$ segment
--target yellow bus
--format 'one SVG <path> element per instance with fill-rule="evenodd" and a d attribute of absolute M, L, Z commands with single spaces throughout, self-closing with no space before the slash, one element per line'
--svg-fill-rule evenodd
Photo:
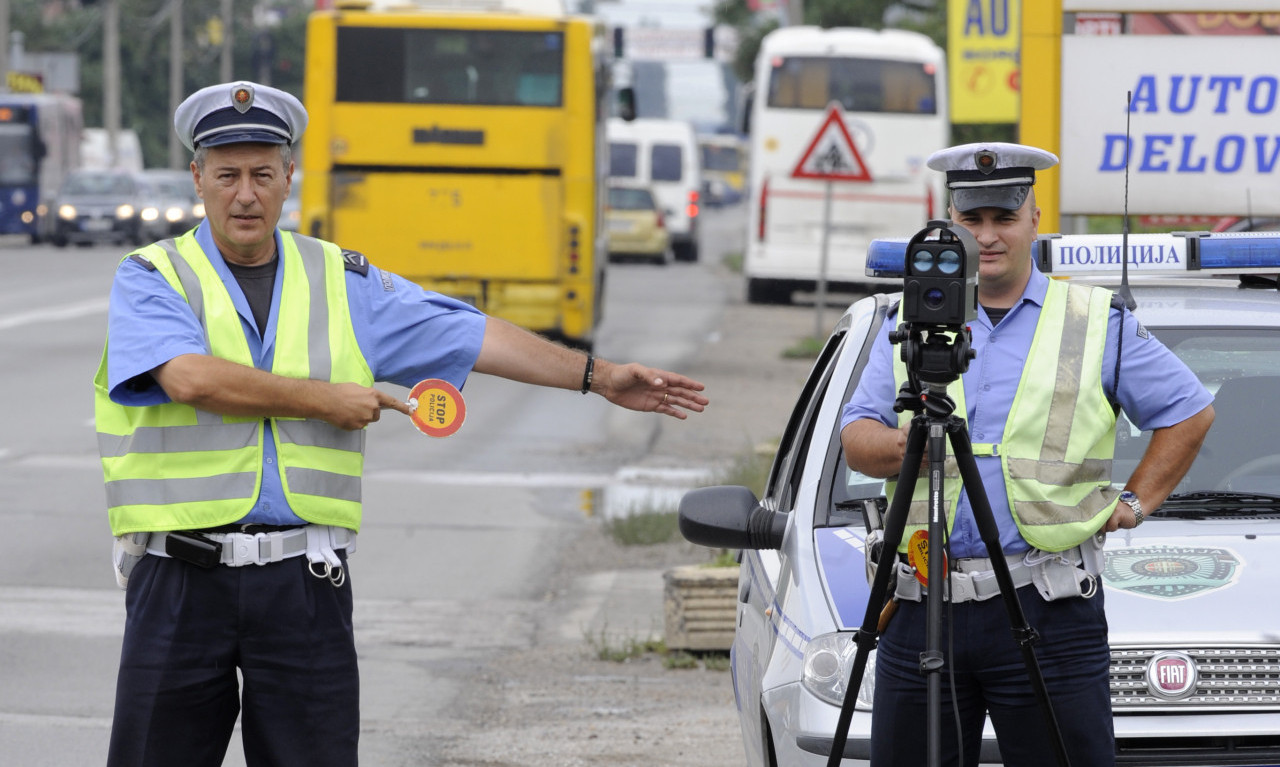
<path fill-rule="evenodd" d="M 308 21 L 304 101 L 311 116 L 302 149 L 303 178 L 299 230 L 365 254 L 372 263 L 434 290 L 471 302 L 486 312 L 572 345 L 590 349 L 601 317 L 606 249 L 603 222 L 608 166 L 605 126 L 610 106 L 611 45 L 604 26 L 590 17 L 568 15 L 548 0 L 474 0 L 453 0 L 378 8 L 367 2 L 340 2 L 337 8 L 313 12 Z"/>

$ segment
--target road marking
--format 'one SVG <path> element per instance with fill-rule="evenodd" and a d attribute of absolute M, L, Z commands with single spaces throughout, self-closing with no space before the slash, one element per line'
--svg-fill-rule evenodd
<path fill-rule="evenodd" d="M 106 312 L 108 308 L 108 300 L 104 298 L 96 298 L 85 301 L 26 312 L 4 315 L 0 315 L 0 330 L 6 330 L 32 324 L 42 324 L 47 322 L 74 319 Z"/>
<path fill-rule="evenodd" d="M 0 633 L 27 633 L 67 635 L 85 637 L 120 637 L 123 633 L 125 620 L 124 593 L 117 589 L 77 589 L 61 587 L 18 587 L 10 586 L 0 591 Z M 103 579 L 110 583 L 110 562 L 103 567 Z"/>

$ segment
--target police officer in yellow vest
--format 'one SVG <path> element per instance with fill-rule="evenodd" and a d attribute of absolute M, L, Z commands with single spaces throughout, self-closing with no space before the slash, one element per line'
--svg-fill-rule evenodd
<path fill-rule="evenodd" d="M 968 426 L 976 460 L 1024 614 L 1042 638 L 1035 648 L 1072 765 L 1114 765 L 1107 630 L 1099 577 L 1104 533 L 1141 524 L 1143 514 L 1158 507 L 1189 468 L 1213 419 L 1212 397 L 1192 373 L 1105 290 L 1046 278 L 1030 259 L 1040 217 L 1033 190 L 1036 172 L 1057 165 L 1057 157 L 1038 148 L 1002 142 L 957 146 L 931 155 L 927 166 L 946 173 L 953 220 L 973 233 L 980 249 L 977 321 L 971 324 L 974 361 L 948 392 Z M 943 762 L 976 767 L 985 715 L 991 715 L 1005 766 L 1053 764 L 1053 744 L 1030 683 L 953 459 L 944 468 L 949 586 L 943 617 Z M 895 579 L 898 611 L 881 636 L 877 651 L 871 761 L 873 767 L 916 767 L 927 762 L 922 728 L 927 720 L 926 679 L 919 672 L 919 656 L 925 648 L 925 594 L 905 553 L 909 535 L 928 526 L 923 473 L 909 512 Z M 848 465 L 870 476 L 895 477 L 903 464 L 910 413 L 897 414 L 891 409 L 907 370 L 886 335 L 896 323 L 891 319 L 874 343 L 869 362 L 842 416 L 842 441 Z M 1117 406 L 1139 429 L 1154 430 L 1148 450 L 1121 493 L 1110 488 Z M 957 755 L 956 720 L 963 736 L 963 755 Z M 952 711 L 952 682 L 959 710 Z"/>
<path fill-rule="evenodd" d="M 460 388 L 472 370 L 531 384 L 597 393 L 618 406 L 683 418 L 708 404 L 699 381 L 634 363 L 614 364 L 558 345 L 375 267 L 361 254 L 276 228 L 294 169 L 292 152 L 308 121 L 302 103 L 283 91 L 246 81 L 205 87 L 182 102 L 175 115 L 175 129 L 193 155 L 194 186 L 207 207 L 205 221 L 184 235 L 139 249 L 121 260 L 112 286 L 106 348 L 95 380 L 97 429 L 119 582 L 126 590 L 127 614 L 108 764 L 115 766 L 221 765 L 238 714 L 249 764 L 355 765 L 359 728 L 358 681 L 347 565 L 360 526 L 364 428 L 388 408 L 409 415 L 410 405 L 373 387 L 376 380 L 406 385 L 437 377 Z"/>

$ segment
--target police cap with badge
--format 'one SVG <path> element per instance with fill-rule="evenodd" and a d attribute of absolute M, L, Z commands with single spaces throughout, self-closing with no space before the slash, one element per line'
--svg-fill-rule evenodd
<path fill-rule="evenodd" d="M 962 212 L 984 207 L 995 207 L 1014 211 L 1022 207 L 1035 180 L 1035 171 L 1047 169 L 1058 164 L 1058 158 L 1052 153 L 1030 146 L 1001 142 L 981 142 L 956 146 L 935 152 L 926 160 L 929 168 L 946 173 L 946 184 L 950 192 L 952 208 Z"/>
<path fill-rule="evenodd" d="M 193 151 L 200 146 L 210 147 L 236 143 L 294 144 L 301 136 L 308 123 L 307 113 L 300 100 L 286 92 L 272 87 L 245 81 L 207 86 L 185 99 L 175 111 L 174 123 L 177 134 L 187 149 Z"/>

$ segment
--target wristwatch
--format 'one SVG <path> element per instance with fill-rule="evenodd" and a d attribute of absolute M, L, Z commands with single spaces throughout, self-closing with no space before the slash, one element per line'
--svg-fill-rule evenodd
<path fill-rule="evenodd" d="M 1119 496 L 1119 501 L 1126 504 L 1132 509 L 1135 519 L 1135 527 L 1142 524 L 1144 520 L 1144 515 L 1140 500 L 1136 494 L 1128 490 L 1123 490 Z"/>

